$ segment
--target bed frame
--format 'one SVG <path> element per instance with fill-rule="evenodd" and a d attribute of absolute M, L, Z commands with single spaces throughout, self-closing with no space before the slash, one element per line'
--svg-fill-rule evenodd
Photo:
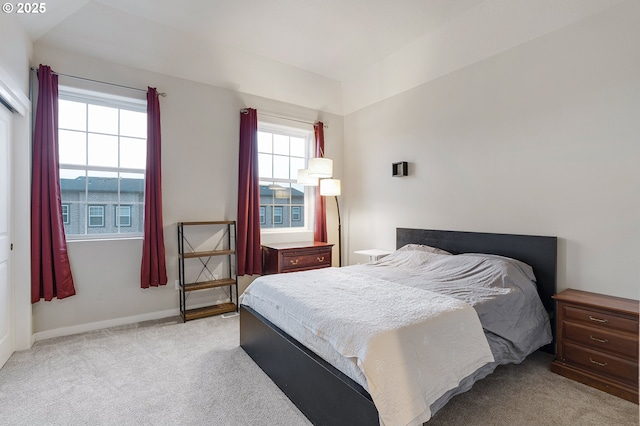
<path fill-rule="evenodd" d="M 249 355 L 314 425 L 340 426 L 379 425 L 378 414 L 370 396 L 361 386 L 319 357 L 252 309 L 241 305 L 240 312 L 240 345 Z M 410 243 L 437 247 L 455 254 L 464 253 L 480 253 L 500 255 L 520 260 L 532 266 L 537 279 L 537 287 L 543 304 L 550 315 L 554 337 L 553 342 L 541 349 L 551 353 L 555 353 L 555 304 L 552 298 L 556 291 L 557 237 L 551 237 L 467 232 L 397 228 L 396 241 L 397 249 Z"/>

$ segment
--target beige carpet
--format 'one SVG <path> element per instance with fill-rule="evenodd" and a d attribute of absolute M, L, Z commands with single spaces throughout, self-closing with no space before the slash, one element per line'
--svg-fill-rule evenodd
<path fill-rule="evenodd" d="M 174 319 L 111 329 L 37 342 L 32 349 L 14 354 L 0 372 L 0 425 L 310 425 L 307 420 L 238 346 L 238 317 L 230 318 L 213 317 L 182 324 Z M 453 399 L 429 422 L 427 426 L 450 425 L 638 425 L 638 406 L 551 373 L 548 368 L 551 356 L 537 352 L 520 365 L 501 367 L 492 375 L 477 383 L 472 390 Z"/>

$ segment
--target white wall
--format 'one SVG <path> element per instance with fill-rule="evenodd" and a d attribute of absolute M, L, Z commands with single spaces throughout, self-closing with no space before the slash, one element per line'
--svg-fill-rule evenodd
<path fill-rule="evenodd" d="M 32 321 L 30 297 L 30 222 L 21 218 L 29 217 L 30 205 L 30 139 L 30 103 L 28 98 L 29 76 L 29 65 L 33 47 L 30 39 L 13 18 L 3 12 L 0 16 L 0 47 L 0 80 L 2 80 L 2 88 L 11 90 L 15 100 L 23 107 L 21 113 L 15 112 L 13 116 L 12 166 L 13 172 L 13 207 L 11 212 L 13 224 L 12 228 L 14 245 L 13 256 L 13 290 L 14 306 L 13 337 L 15 350 L 28 349 L 32 343 Z"/>
<path fill-rule="evenodd" d="M 327 154 L 342 156 L 342 117 L 242 93 L 111 63 L 36 43 L 33 63 L 44 63 L 61 73 L 142 88 L 151 85 L 169 96 L 160 99 L 162 120 L 163 200 L 164 227 L 169 283 L 166 287 L 143 290 L 138 287 L 141 255 L 141 240 L 94 241 L 69 242 L 68 247 L 77 295 L 66 299 L 34 304 L 34 327 L 40 338 L 55 335 L 61 329 L 76 331 L 114 324 L 175 314 L 178 308 L 178 293 L 173 286 L 177 276 L 177 237 L 176 222 L 183 221 L 236 219 L 237 201 L 239 110 L 244 107 L 251 107 L 274 114 L 313 122 L 319 119 L 329 124 L 326 135 Z M 197 296 L 191 296 L 193 302 L 198 303 Z M 246 287 L 247 279 L 241 281 Z"/>
<path fill-rule="evenodd" d="M 572 288 L 637 299 L 639 295 L 640 225 L 640 58 L 638 51 L 640 8 L 637 2 L 627 2 L 594 16 L 346 116 L 345 121 L 345 212 L 348 234 L 347 250 L 351 263 L 363 261 L 351 252 L 366 248 L 394 249 L 396 227 L 408 227 L 559 236 L 559 289 Z M 409 161 L 409 177 L 391 178 L 391 162 Z"/>

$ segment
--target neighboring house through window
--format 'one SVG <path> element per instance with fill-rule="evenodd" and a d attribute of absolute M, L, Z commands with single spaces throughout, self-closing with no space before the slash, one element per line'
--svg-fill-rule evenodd
<path fill-rule="evenodd" d="M 141 236 L 143 231 L 144 196 L 146 160 L 146 100 L 120 97 L 61 86 L 59 98 L 59 150 L 60 178 L 65 234 L 70 239 L 97 237 L 120 237 Z"/>

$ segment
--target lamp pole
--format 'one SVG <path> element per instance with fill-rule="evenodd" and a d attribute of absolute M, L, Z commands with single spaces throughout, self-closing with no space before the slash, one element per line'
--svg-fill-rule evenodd
<path fill-rule="evenodd" d="M 339 267 L 343 266 L 342 265 L 342 251 L 341 230 L 341 222 L 339 204 L 337 195 L 335 196 L 334 196 L 336 203 L 337 210 L 338 224 L 338 235 L 339 263 Z"/>

